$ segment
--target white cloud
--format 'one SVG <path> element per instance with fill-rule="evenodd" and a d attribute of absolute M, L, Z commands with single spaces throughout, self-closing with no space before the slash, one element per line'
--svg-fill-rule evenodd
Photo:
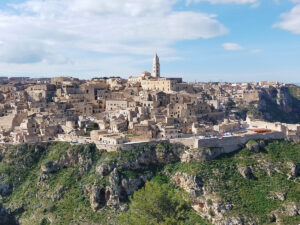
<path fill-rule="evenodd" d="M 189 4 L 193 2 L 197 2 L 195 3 L 202 2 L 208 2 L 212 4 L 228 4 L 232 3 L 237 4 L 258 4 L 258 0 L 187 0 L 188 5 Z"/>
<path fill-rule="evenodd" d="M 222 45 L 225 50 L 232 51 L 240 51 L 244 49 L 242 46 L 236 43 L 223 43 Z"/>
<path fill-rule="evenodd" d="M 172 45 L 179 41 L 203 38 L 211 38 L 225 34 L 229 31 L 212 15 L 188 11 L 174 11 L 173 6 L 179 0 L 130 0 L 126 1 L 120 0 L 100 0 L 96 1 L 90 0 L 28 0 L 23 3 L 11 5 L 15 10 L 8 12 L 0 11 L 0 29 L 2 45 L 0 45 L 0 61 L 10 63 L 35 63 L 39 62 L 56 63 L 66 63 L 86 56 L 93 52 L 97 54 L 106 53 L 126 53 L 144 55 L 152 55 L 156 50 L 163 54 L 175 53 Z"/>
<path fill-rule="evenodd" d="M 258 54 L 262 52 L 262 50 L 260 49 L 253 49 L 249 52 L 253 54 Z"/>
<path fill-rule="evenodd" d="M 282 20 L 274 25 L 274 27 L 276 27 L 280 28 L 284 30 L 287 30 L 295 34 L 300 34 L 300 4 L 298 4 L 294 7 L 289 12 L 281 14 L 281 18 Z M 296 3 L 300 2 L 300 0 L 294 0 L 292 1 Z"/>

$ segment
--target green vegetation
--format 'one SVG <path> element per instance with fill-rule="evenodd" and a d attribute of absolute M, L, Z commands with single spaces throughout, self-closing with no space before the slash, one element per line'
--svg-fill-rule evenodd
<path fill-rule="evenodd" d="M 185 200 L 187 197 L 182 195 L 186 195 L 182 190 L 176 189 L 167 183 L 155 182 L 155 178 L 154 181 L 146 183 L 145 187 L 135 192 L 131 200 L 130 207 L 128 211 L 122 215 L 120 220 L 120 224 L 129 225 L 141 225 L 139 224 L 148 225 L 156 224 L 161 225 L 173 225 L 196 224 L 202 225 L 207 224 L 203 219 L 195 214 L 190 206 L 189 202 Z"/>
<path fill-rule="evenodd" d="M 192 175 L 196 175 L 201 178 L 203 183 L 210 183 L 212 191 L 218 194 L 224 202 L 233 203 L 234 207 L 230 214 L 235 215 L 246 215 L 254 217 L 258 219 L 260 224 L 268 223 L 269 213 L 277 209 L 282 205 L 282 200 L 267 198 L 273 192 L 287 192 L 286 201 L 300 203 L 300 185 L 292 180 L 287 179 L 287 175 L 275 172 L 273 176 L 269 176 L 264 169 L 260 169 L 257 159 L 264 160 L 273 163 L 277 163 L 280 170 L 287 173 L 287 169 L 283 163 L 288 162 L 300 163 L 300 144 L 285 142 L 279 142 L 275 141 L 267 145 L 264 152 L 255 154 L 246 149 L 243 149 L 232 156 L 225 155 L 215 160 L 203 162 L 185 163 L 178 163 L 166 166 L 164 169 L 167 174 L 174 174 L 177 172 L 184 172 Z M 253 172 L 256 179 L 246 179 L 237 171 L 240 166 L 251 166 L 254 168 Z M 299 224 L 300 218 L 293 218 Z M 285 219 L 287 221 L 292 218 Z"/>
<path fill-rule="evenodd" d="M 288 90 L 291 96 L 299 100 L 300 100 L 300 88 L 299 86 L 291 85 L 288 87 Z"/>
<path fill-rule="evenodd" d="M 172 154 L 179 147 L 168 143 L 161 143 L 154 147 L 150 146 L 140 147 L 128 151 L 112 152 L 98 151 L 94 145 L 71 146 L 67 143 L 52 143 L 32 144 L 16 146 L 6 146 L 7 150 L 0 152 L 0 173 L 2 177 L 0 184 L 10 182 L 13 186 L 13 193 L 0 199 L 0 204 L 15 211 L 16 218 L 24 225 L 39 224 L 135 224 L 159 224 L 163 225 L 182 224 L 186 225 L 207 224 L 191 207 L 191 199 L 182 189 L 174 185 L 170 179 L 176 172 L 183 172 L 197 177 L 204 186 L 224 202 L 233 205 L 233 209 L 226 216 L 234 216 L 241 215 L 254 218 L 261 224 L 269 224 L 269 214 L 275 210 L 283 208 L 285 203 L 300 203 L 300 177 L 287 177 L 290 170 L 289 163 L 300 165 L 300 143 L 293 143 L 282 141 L 274 141 L 267 144 L 261 152 L 257 153 L 251 152 L 245 148 L 231 155 L 224 155 L 214 160 L 201 162 L 183 163 L 178 163 L 158 166 L 153 163 L 135 170 L 130 167 L 121 167 L 129 162 L 133 162 L 140 157 L 151 160 L 156 153 Z M 102 177 L 96 171 L 96 167 L 101 164 L 112 164 L 117 165 L 117 169 L 122 179 L 134 179 L 146 174 L 152 174 L 153 178 L 144 187 L 137 191 L 128 200 L 122 200 L 122 204 L 126 204 L 130 207 L 128 211 L 115 211 L 107 207 L 95 212 L 91 209 L 89 188 L 94 185 L 109 186 L 109 175 Z M 300 223 L 300 216 L 291 217 L 285 214 L 281 216 L 282 224 L 291 225 Z M 239 173 L 238 168 L 246 166 L 251 167 L 254 179 L 246 179 Z M 49 174 L 42 174 L 41 166 L 46 164 L 50 167 L 57 163 L 61 165 L 56 172 Z M 285 193 L 285 200 L 280 200 L 272 197 L 276 193 Z M 214 199 L 208 199 L 205 203 L 211 207 L 214 203 Z M 251 139 L 250 144 L 255 144 L 258 142 Z M 64 165 L 64 158 L 69 163 Z M 212 209 L 209 214 L 214 214 Z M 67 158 L 73 156 L 72 160 Z M 269 168 L 273 168 L 270 173 Z"/>

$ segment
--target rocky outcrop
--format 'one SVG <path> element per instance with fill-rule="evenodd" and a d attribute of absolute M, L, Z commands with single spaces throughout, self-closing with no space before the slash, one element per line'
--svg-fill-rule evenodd
<path fill-rule="evenodd" d="M 277 199 L 282 201 L 286 200 L 286 197 L 287 193 L 285 192 L 272 192 L 269 194 L 269 198 L 272 199 Z"/>
<path fill-rule="evenodd" d="M 143 175 L 137 178 L 129 179 L 125 179 L 127 178 L 122 179 L 121 184 L 122 190 L 124 190 L 125 191 L 127 195 L 132 195 L 134 192 L 135 191 L 144 186 L 145 183 L 151 179 L 154 176 L 150 173 Z"/>
<path fill-rule="evenodd" d="M 107 189 L 104 187 L 96 186 L 96 185 L 92 187 L 90 191 L 90 201 L 91 207 L 93 211 L 96 211 L 105 206 L 106 203 L 109 198 L 110 194 L 109 190 L 105 190 Z"/>
<path fill-rule="evenodd" d="M 110 186 L 102 186 L 102 187 L 95 185 L 91 188 L 90 193 L 90 200 L 91 208 L 95 211 L 96 211 L 102 208 L 106 205 L 111 208 L 113 209 L 117 209 L 120 207 L 121 189 L 119 185 L 120 181 L 120 178 L 118 173 L 116 169 L 110 174 L 109 178 Z"/>
<path fill-rule="evenodd" d="M 180 161 L 180 157 L 182 153 L 184 150 L 184 146 L 181 146 L 183 145 L 177 143 L 172 145 L 172 146 L 167 145 L 163 145 L 162 143 L 157 145 L 155 150 L 156 162 L 159 164 L 168 164 Z"/>
<path fill-rule="evenodd" d="M 57 188 L 56 188 L 55 192 L 47 196 L 54 202 L 56 202 L 62 199 L 67 189 L 68 188 L 61 185 Z"/>
<path fill-rule="evenodd" d="M 192 176 L 185 173 L 183 173 L 177 172 L 172 178 L 173 182 L 177 185 L 183 189 L 188 193 L 189 193 L 192 198 L 196 198 L 202 194 L 203 193 L 202 189 L 202 185 L 200 181 L 196 176 Z"/>
<path fill-rule="evenodd" d="M 191 149 L 186 151 L 182 154 L 180 158 L 181 162 L 189 163 L 192 162 L 200 162 L 208 160 L 211 160 L 222 154 L 223 152 L 221 148 L 216 148 L 212 149 L 206 148 L 201 148 L 199 149 Z"/>
<path fill-rule="evenodd" d="M 255 225 L 257 224 L 254 219 L 242 216 L 227 216 L 228 212 L 233 209 L 233 205 L 229 203 L 223 202 L 221 198 L 214 192 L 209 181 L 204 185 L 197 176 L 193 176 L 182 172 L 178 172 L 172 176 L 172 180 L 176 185 L 180 187 L 188 193 L 192 201 L 192 207 L 201 217 L 205 218 L 213 224 L 220 225 L 243 225 L 250 224 Z"/>
<path fill-rule="evenodd" d="M 228 218 L 225 216 L 228 211 L 232 210 L 233 206 L 230 204 L 224 203 L 216 194 L 211 192 L 210 188 L 204 186 L 199 179 L 195 176 L 189 175 L 185 173 L 178 172 L 172 177 L 172 181 L 178 186 L 180 187 L 188 193 L 192 200 L 192 206 L 195 211 L 202 217 L 207 219 L 214 224 L 221 225 L 235 224 L 239 225 L 244 223 L 240 223 L 245 219 L 238 217 L 232 217 Z"/>
<path fill-rule="evenodd" d="M 246 144 L 246 148 L 250 151 L 256 153 L 260 152 L 262 148 L 263 149 L 265 146 L 265 142 L 262 140 L 259 141 L 251 140 Z"/>
<path fill-rule="evenodd" d="M 298 97 L 292 95 L 290 89 L 295 87 L 283 87 L 279 88 L 271 87 L 267 89 L 262 89 L 260 95 L 257 108 L 261 113 L 260 113 L 265 120 L 273 122 L 277 121 L 281 122 L 290 123 L 298 123 L 300 120 L 300 101 Z"/>
<path fill-rule="evenodd" d="M 56 162 L 50 161 L 48 161 L 42 165 L 41 168 L 41 169 L 44 174 L 48 174 L 57 172 L 60 168 L 58 164 Z"/>
<path fill-rule="evenodd" d="M 99 164 L 101 165 L 96 166 L 96 170 L 97 174 L 101 177 L 107 176 L 116 166 L 115 164 L 111 163 L 102 163 L 104 164 Z"/>
<path fill-rule="evenodd" d="M 92 163 L 92 158 L 88 156 L 94 151 L 94 149 L 88 145 L 82 150 L 84 151 L 69 150 L 58 160 L 58 164 L 61 168 L 65 168 L 72 167 L 76 165 L 80 165 L 84 164 L 91 165 Z"/>
<path fill-rule="evenodd" d="M 271 222 L 275 222 L 279 224 L 281 224 L 281 218 L 285 216 L 294 217 L 299 216 L 300 214 L 300 205 L 299 203 L 291 202 L 287 202 L 289 203 L 285 203 L 281 208 L 274 211 L 269 214 L 269 221 Z"/>
<path fill-rule="evenodd" d="M 120 174 L 115 167 L 108 177 L 109 185 L 105 186 L 99 186 L 95 184 L 88 192 L 90 195 L 90 200 L 91 208 L 95 211 L 99 210 L 105 206 L 107 206 L 112 209 L 123 209 L 123 203 L 128 199 L 128 195 L 132 195 L 135 191 L 144 186 L 145 182 L 150 180 L 154 176 L 150 173 L 142 175 L 140 177 L 129 179 L 124 177 Z"/>
<path fill-rule="evenodd" d="M 244 178 L 249 179 L 254 179 L 255 177 L 252 171 L 251 167 L 247 166 L 243 167 L 240 167 L 239 166 L 238 171 Z"/>
<path fill-rule="evenodd" d="M 300 172 L 300 164 L 296 164 L 292 162 L 288 162 L 287 164 L 288 168 L 290 171 L 288 175 L 292 177 L 296 177 L 299 176 Z"/>

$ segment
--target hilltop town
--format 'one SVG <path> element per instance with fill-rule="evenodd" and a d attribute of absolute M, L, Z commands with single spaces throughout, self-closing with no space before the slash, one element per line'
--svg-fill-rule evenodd
<path fill-rule="evenodd" d="M 161 76 L 159 58 L 156 54 L 153 60 L 153 69 L 152 73 L 145 71 L 139 76 L 132 76 L 127 79 L 116 77 L 109 77 L 95 78 L 91 80 L 82 80 L 70 77 L 62 77 L 35 79 L 20 77 L 11 78 L 1 77 L 0 82 L 0 142 L 16 144 L 55 141 L 68 141 L 74 144 L 95 143 L 100 149 L 114 150 L 121 149 L 139 143 L 149 143 L 164 140 L 186 143 L 188 139 L 192 148 L 195 140 L 218 139 L 276 132 L 280 132 L 283 138 L 298 138 L 300 134 L 300 121 L 299 100 L 300 92 L 299 87 L 276 82 L 222 83 L 191 83 L 185 82 L 180 78 L 169 78 Z"/>
<path fill-rule="evenodd" d="M 159 58 L 155 54 L 152 73 L 144 72 L 139 76 L 124 79 L 119 77 L 106 77 L 83 80 L 70 77 L 61 77 L 37 79 L 21 77 L 10 78 L 2 77 L 0 84 L 0 224 L 125 224 L 148 224 L 149 213 L 148 204 L 151 210 L 155 204 L 161 204 L 156 214 L 151 215 L 156 220 L 158 214 L 167 215 L 175 222 L 165 224 L 214 224 L 219 225 L 274 224 L 300 224 L 299 185 L 300 166 L 299 162 L 300 136 L 300 86 L 275 82 L 225 83 L 188 83 L 179 78 L 161 78 Z M 135 222 L 135 218 L 143 218 L 144 214 L 146 219 L 142 222 Z"/>

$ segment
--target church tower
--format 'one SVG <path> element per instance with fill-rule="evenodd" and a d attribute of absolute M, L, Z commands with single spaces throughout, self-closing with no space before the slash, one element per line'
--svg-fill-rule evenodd
<path fill-rule="evenodd" d="M 159 56 L 158 58 L 157 53 L 154 57 L 153 62 L 153 71 L 152 76 L 156 78 L 159 78 L 160 76 L 160 69 Z"/>

